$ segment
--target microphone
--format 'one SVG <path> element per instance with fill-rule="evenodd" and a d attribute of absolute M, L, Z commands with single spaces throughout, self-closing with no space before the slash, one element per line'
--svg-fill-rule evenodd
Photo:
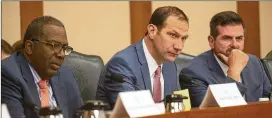
<path fill-rule="evenodd" d="M 120 74 L 114 73 L 110 73 L 112 74 L 105 75 L 110 78 L 112 79 L 110 80 L 112 80 L 119 83 L 127 83 L 132 86 L 134 87 L 134 89 L 140 90 L 144 90 L 142 89 L 128 81 L 125 81 L 124 77 Z"/>
<path fill-rule="evenodd" d="M 179 82 L 181 87 L 182 85 L 182 83 L 194 84 L 199 86 L 207 88 L 209 86 L 200 83 L 196 81 L 182 73 L 180 73 L 179 76 Z"/>
<path fill-rule="evenodd" d="M 41 108 L 37 106 L 29 101 L 24 101 L 23 104 L 27 107 L 32 110 L 33 110 L 38 116 Z"/>

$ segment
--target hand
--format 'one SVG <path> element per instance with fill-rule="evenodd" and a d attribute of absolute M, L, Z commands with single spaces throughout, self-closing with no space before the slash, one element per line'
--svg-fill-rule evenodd
<path fill-rule="evenodd" d="M 235 49 L 234 48 L 229 56 L 230 57 L 227 57 L 224 55 L 220 53 L 218 53 L 218 56 L 221 57 L 221 58 L 228 66 L 229 67 L 228 72 L 228 76 L 232 78 L 236 81 L 240 82 L 240 74 L 243 69 L 246 65 L 248 61 L 249 57 L 243 52 L 239 50 Z"/>

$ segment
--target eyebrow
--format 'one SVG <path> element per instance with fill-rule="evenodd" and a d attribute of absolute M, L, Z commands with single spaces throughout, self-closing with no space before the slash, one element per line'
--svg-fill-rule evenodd
<path fill-rule="evenodd" d="M 188 39 L 189 35 L 187 35 L 189 34 L 185 35 L 181 38 L 185 39 Z"/>
<path fill-rule="evenodd" d="M 64 46 L 69 45 L 68 42 L 65 44 L 54 40 L 50 40 L 49 42 L 58 43 Z"/>
<path fill-rule="evenodd" d="M 172 31 L 173 32 L 179 36 L 182 36 L 182 38 L 188 38 L 188 34 L 187 34 L 183 36 L 181 34 L 174 30 L 170 30 L 170 33 Z"/>
<path fill-rule="evenodd" d="M 245 36 L 240 35 L 242 36 L 237 36 L 236 39 L 239 38 L 243 38 Z"/>
<path fill-rule="evenodd" d="M 225 35 L 221 37 L 225 38 L 232 38 L 234 37 L 227 35 Z M 237 38 L 235 39 L 239 38 L 243 38 L 245 36 L 241 35 L 234 38 Z"/>

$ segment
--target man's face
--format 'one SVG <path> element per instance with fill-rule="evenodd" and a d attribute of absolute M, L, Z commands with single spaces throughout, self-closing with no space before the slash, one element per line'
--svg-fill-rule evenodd
<path fill-rule="evenodd" d="M 188 36 L 188 32 L 189 26 L 187 21 L 183 21 L 177 18 L 179 17 L 175 16 L 169 16 L 164 23 L 166 25 L 160 30 L 162 31 L 157 31 L 156 35 L 154 37 L 153 43 L 157 54 L 159 59 L 165 61 L 169 61 L 173 62 L 182 50 L 184 46 L 184 42 L 187 38 Z"/>
<path fill-rule="evenodd" d="M 215 53 L 216 55 L 219 53 L 221 53 L 228 57 L 233 49 L 238 49 L 242 51 L 244 47 L 244 30 L 242 25 L 240 24 L 238 25 L 231 25 L 221 26 L 217 26 L 218 34 L 218 35 L 214 40 L 214 37 L 210 36 L 209 37 L 209 44 L 211 48 Z"/>
<path fill-rule="evenodd" d="M 41 41 L 34 45 L 34 47 L 32 55 L 32 59 L 33 65 L 38 73 L 42 75 L 39 76 L 50 77 L 51 77 L 55 75 L 59 69 L 64 60 L 65 55 L 63 50 L 59 51 L 61 52 L 56 52 L 55 53 L 54 48 L 51 44 L 53 43 L 55 46 L 56 48 L 56 45 L 68 45 L 68 43 L 65 29 L 62 27 L 51 25 L 45 25 L 44 28 L 44 34 L 39 40 Z"/>

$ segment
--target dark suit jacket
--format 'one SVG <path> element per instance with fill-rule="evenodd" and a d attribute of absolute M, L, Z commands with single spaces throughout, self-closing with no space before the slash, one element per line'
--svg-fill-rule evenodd
<path fill-rule="evenodd" d="M 119 92 L 128 91 L 138 90 L 139 87 L 142 90 L 152 90 L 151 85 L 151 81 L 149 73 L 149 70 L 145 55 L 143 49 L 142 40 L 132 45 L 114 55 L 104 68 L 101 73 L 100 78 L 98 85 L 96 96 L 97 99 L 102 100 L 110 104 L 112 109 L 116 101 L 117 97 L 117 96 Z M 163 65 L 162 71 L 164 79 L 164 96 L 168 95 L 173 93 L 173 91 L 177 90 L 177 77 L 176 72 L 177 74 L 176 65 L 172 62 L 165 62 Z M 120 83 L 113 81 L 110 77 L 106 76 L 112 73 L 116 73 L 122 75 L 126 82 L 122 83 Z"/>
<path fill-rule="evenodd" d="M 263 67 L 261 64 L 260 60 L 256 57 L 252 55 L 248 54 L 249 58 L 249 60 L 247 64 L 243 70 L 242 71 L 241 75 L 242 79 L 242 83 L 236 81 L 230 78 L 226 77 L 223 71 L 220 66 L 216 60 L 212 51 L 211 50 L 206 52 L 205 52 L 196 57 L 192 60 L 192 64 L 188 67 L 183 69 L 181 72 L 189 77 L 193 78 L 194 81 L 200 84 L 207 86 L 211 84 L 234 83 L 236 83 L 239 89 L 242 94 L 245 94 L 245 100 L 248 102 L 253 102 L 258 101 L 259 98 L 269 96 L 271 86 L 268 79 Z M 197 85 L 185 83 L 182 83 L 181 87 L 185 88 L 189 88 L 189 91 L 191 99 L 191 103 L 193 107 L 198 107 L 201 103 L 205 95 L 207 88 L 208 87 L 202 87 Z"/>
<path fill-rule="evenodd" d="M 2 64 L 1 69 L 2 70 L 1 75 L 1 96 L 2 100 L 1 103 L 7 104 L 8 109 L 12 118 L 20 118 L 24 117 L 31 118 L 36 118 L 37 114 L 33 108 L 33 106 L 41 107 L 40 100 L 35 82 L 27 61 L 22 53 L 17 52 L 12 54 L 9 58 L 1 61 Z M 59 71 L 55 76 L 50 79 L 50 83 L 53 91 L 53 94 L 56 100 L 58 106 L 62 111 L 64 118 L 70 118 L 74 117 L 76 110 L 84 104 L 80 96 L 80 93 L 76 81 L 73 76 L 72 71 L 62 66 Z"/>

